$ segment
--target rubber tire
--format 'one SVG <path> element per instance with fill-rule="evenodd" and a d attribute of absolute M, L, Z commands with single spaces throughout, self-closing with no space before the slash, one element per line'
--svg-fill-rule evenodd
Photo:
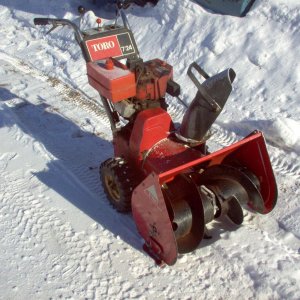
<path fill-rule="evenodd" d="M 103 187 L 107 195 L 108 200 L 117 211 L 121 213 L 127 213 L 131 212 L 131 199 L 133 190 L 137 184 L 135 179 L 133 170 L 129 166 L 123 159 L 119 158 L 110 158 L 101 164 L 100 169 L 100 175 Z"/>

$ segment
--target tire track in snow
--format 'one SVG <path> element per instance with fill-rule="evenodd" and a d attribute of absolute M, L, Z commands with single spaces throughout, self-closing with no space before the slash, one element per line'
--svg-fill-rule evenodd
<path fill-rule="evenodd" d="M 108 204 L 101 207 L 93 207 L 101 217 L 95 224 L 89 220 L 90 226 L 84 231 L 74 228 L 71 224 L 79 226 L 78 221 L 85 222 L 81 212 L 77 210 L 66 212 L 65 207 L 66 200 L 57 203 L 50 186 L 42 185 L 40 179 L 35 170 L 27 169 L 23 158 L 27 158 L 25 149 L 38 142 L 33 136 L 25 136 L 17 126 L 11 128 L 5 127 L 8 135 L 14 138 L 18 135 L 18 141 L 22 146 L 18 154 L 8 153 L 1 155 L 0 171 L 3 176 L 0 182 L 0 214 L 1 218 L 0 231 L 0 240 L 2 244 L 2 249 L 13 249 L 7 257 L 18 265 L 10 267 L 7 277 L 13 288 L 12 292 L 9 287 L 2 288 L 5 292 L 3 296 L 8 299 L 13 295 L 15 299 L 28 298 L 71 298 L 100 299 L 109 297 L 113 299 L 125 297 L 129 298 L 137 293 L 133 284 L 127 284 L 126 290 L 121 289 L 128 277 L 128 269 L 124 266 L 129 262 L 132 266 L 137 258 L 141 258 L 142 254 L 123 242 L 121 238 L 116 236 L 116 232 L 125 231 L 132 222 L 118 222 L 118 217 L 114 218 L 109 217 Z M 74 177 L 69 181 L 65 174 L 71 175 L 69 170 L 58 164 L 55 176 L 60 175 L 59 183 L 64 190 L 70 190 L 75 183 L 73 196 L 79 193 L 82 188 L 78 183 L 78 178 Z M 38 156 L 42 156 L 43 163 L 47 157 L 47 150 L 36 152 L 35 157 L 27 156 L 35 161 L 39 161 Z M 10 172 L 6 170 L 12 160 L 20 167 L 17 171 Z M 126 235 L 127 240 L 135 237 L 135 231 L 130 227 L 130 234 Z M 121 260 L 123 250 L 126 251 L 131 260 Z M 27 279 L 20 279 L 16 274 L 23 276 L 33 276 L 29 279 L 30 284 L 26 285 Z M 69 222 L 69 213 L 74 214 L 75 222 Z M 6 118 L 14 117 L 14 112 L 10 111 Z M 88 198 L 88 193 L 84 192 L 84 197 Z M 106 227 L 108 223 L 112 223 L 111 227 Z M 113 230 L 114 226 L 121 229 Z M 102 200 L 106 198 L 102 196 Z"/>
<path fill-rule="evenodd" d="M 5 200 L 6 204 L 9 200 L 8 195 L 17 194 L 20 189 L 26 200 L 24 205 L 19 194 L 12 202 L 17 203 L 12 211 L 18 213 L 18 229 L 21 233 L 22 239 L 16 243 L 23 246 L 25 254 L 24 259 L 32 264 L 35 262 L 28 251 L 32 244 L 24 245 L 23 240 L 27 241 L 32 233 L 31 241 L 35 244 L 35 249 L 43 249 L 35 255 L 42 259 L 44 264 L 37 264 L 36 268 L 44 268 L 46 282 L 50 282 L 50 289 L 55 291 L 55 298 L 79 297 L 92 298 L 112 298 L 137 297 L 142 296 L 143 287 L 123 280 L 129 276 L 133 276 L 138 280 L 142 277 L 151 280 L 155 271 L 153 267 L 149 267 L 148 260 L 127 248 L 107 230 L 96 231 L 97 223 L 92 230 L 92 236 L 76 232 L 69 223 L 58 217 L 61 213 L 58 208 L 49 209 L 42 204 L 47 201 L 46 191 L 41 193 L 41 202 L 36 200 L 36 194 L 28 190 L 28 178 L 24 178 L 20 174 L 19 179 L 23 178 L 24 182 L 12 180 L 17 177 L 15 173 L 11 180 L 16 189 L 7 191 Z M 223 284 L 222 270 L 229 272 L 230 276 L 242 278 L 246 281 L 245 289 L 251 289 L 251 281 L 248 277 L 248 273 L 255 284 L 259 281 L 259 275 L 252 266 L 248 268 L 243 262 L 243 253 L 233 253 L 233 258 L 226 262 L 226 257 L 234 247 L 229 247 L 225 252 L 223 246 L 214 246 L 215 254 L 205 262 L 194 253 L 187 256 L 194 261 L 192 274 L 188 270 L 186 265 L 187 257 L 182 258 L 182 265 L 175 266 L 173 270 L 165 269 L 157 280 L 157 286 L 152 286 L 153 289 L 168 297 L 175 296 L 174 292 L 160 280 L 166 273 L 170 280 L 175 279 L 178 284 L 187 284 L 186 277 L 193 278 L 193 274 L 201 274 L 207 277 L 213 276 L 218 284 Z M 74 175 L 81 179 L 87 175 L 80 175 L 81 166 L 76 166 L 79 170 L 73 169 L 67 164 Z M 39 283 L 38 287 L 34 286 L 35 294 L 38 298 L 43 283 Z M 265 258 L 270 248 L 266 243 L 262 252 Z M 36 209 L 32 209 L 33 203 L 41 214 L 40 218 L 32 217 L 37 214 Z M 66 149 L 56 149 L 56 153 L 59 157 L 62 151 L 69 151 L 70 147 Z M 49 136 L 45 143 L 50 146 L 54 136 Z M 284 260 L 284 254 L 278 254 L 275 261 Z M 63 289 L 59 284 L 59 279 L 63 279 L 64 283 L 68 283 Z M 265 242 L 269 237 L 262 233 L 259 238 Z M 199 284 L 202 285 L 205 294 L 205 280 L 200 280 Z M 226 142 L 230 143 L 234 136 L 228 138 L 225 131 Z M 214 263 L 217 259 L 226 263 L 221 265 Z M 231 262 L 239 262 L 239 267 L 232 266 Z M 25 139 L 24 135 L 19 133 L 19 141 Z M 81 121 L 75 118 L 74 122 L 81 126 Z M 8 214 L 6 206 L 2 211 L 10 216 L 11 210 Z M 26 113 L 26 104 L 20 110 Z M 33 185 L 38 184 L 34 179 L 30 179 Z M 231 243 L 231 239 L 228 234 L 227 243 Z M 198 254 L 206 250 L 196 249 Z M 213 261 L 215 271 L 210 270 Z M 29 124 L 29 130 L 36 123 Z M 241 229 L 247 234 L 247 228 Z M 266 268 L 262 259 L 262 268 Z M 66 173 L 64 168 L 60 174 Z M 122 258 L 125 250 L 126 258 Z M 75 155 L 72 160 L 79 158 Z M 9 234 L 15 236 L 14 231 Z M 23 122 L 31 120 L 23 119 Z M 114 266 L 118 266 L 117 272 Z M 82 274 L 87 275 L 83 279 Z M 44 235 L 40 234 L 43 229 Z M 249 245 L 249 249 L 254 249 Z M 187 295 L 185 291 L 182 295 Z M 272 253 L 276 252 L 272 249 Z"/>
<path fill-rule="evenodd" d="M 277 148 L 268 144 L 268 149 L 272 166 L 275 172 L 285 176 L 292 176 L 296 179 L 300 179 L 300 163 L 297 163 L 294 158 L 294 153 L 289 153 L 279 148 Z M 212 141 L 213 142 L 222 147 L 225 147 L 237 142 L 243 138 L 238 136 L 234 132 L 230 132 L 217 124 L 214 124 L 212 128 L 213 134 L 208 143 Z M 169 105 L 171 115 L 174 122 L 180 122 L 185 112 L 182 110 L 182 106 L 175 104 L 170 103 Z"/>
<path fill-rule="evenodd" d="M 39 97 L 39 92 L 45 89 L 49 90 L 48 85 L 53 86 L 52 93 L 53 94 L 46 96 L 51 99 L 57 99 L 58 97 L 71 103 L 84 108 L 89 114 L 93 112 L 94 117 L 96 117 L 98 123 L 105 127 L 107 126 L 103 120 L 103 112 L 95 109 L 95 104 L 83 100 L 77 96 L 73 97 L 74 91 L 67 86 L 59 82 L 52 85 L 53 81 L 44 75 L 40 75 L 29 67 L 25 67 L 26 74 L 36 79 L 39 83 L 37 87 L 29 90 L 22 83 L 21 85 L 15 84 L 13 88 L 16 97 L 6 102 L 14 112 L 16 124 L 21 122 L 24 131 L 35 136 L 36 140 L 34 144 L 35 151 L 42 153 L 49 162 L 52 169 L 58 170 L 63 168 L 65 173 L 86 190 L 87 193 L 94 196 L 100 193 L 98 172 L 92 172 L 89 168 L 99 164 L 99 157 L 98 152 L 101 152 L 102 142 L 82 126 L 90 124 L 82 124 L 82 120 L 76 120 L 78 124 L 74 123 L 72 119 L 69 120 L 56 113 L 60 110 L 51 106 L 36 104 L 33 99 Z M 29 139 L 22 131 L 16 130 L 13 134 L 15 139 L 19 141 L 22 140 L 25 146 Z M 18 98 L 19 94 L 24 95 L 27 93 L 33 102 Z M 80 143 L 81 138 L 88 142 L 86 145 Z M 16 62 L 19 63 L 18 67 L 22 67 L 22 72 L 24 69 L 21 62 Z M 66 131 L 66 135 L 60 133 L 61 129 Z M 79 149 L 73 150 L 74 145 L 78 145 Z M 84 148 L 91 146 L 91 152 Z M 61 161 L 54 163 L 49 161 L 57 160 Z M 106 139 L 111 138 L 107 134 Z M 95 143 L 91 143 L 92 138 Z M 41 79 L 44 85 L 41 85 Z M 31 112 L 34 107 L 34 113 Z M 70 94 L 72 97 L 67 98 Z M 96 146 L 100 146 L 99 150 Z M 69 134 L 73 135 L 70 138 Z"/>
<path fill-rule="evenodd" d="M 71 87 L 56 78 L 50 77 L 36 69 L 15 58 L 13 58 L 2 52 L 0 54 L 4 55 L 5 59 L 10 62 L 22 71 L 26 72 L 37 78 L 50 83 L 54 88 L 57 91 L 62 95 L 64 100 L 69 101 L 82 108 L 92 115 L 101 118 L 101 121 L 108 131 L 110 130 L 110 124 L 104 109 L 101 104 L 82 92 L 76 91 Z M 285 176 L 292 176 L 300 180 L 300 163 L 297 164 L 292 157 L 293 155 L 281 149 L 268 145 L 271 161 L 274 171 Z M 221 147 L 226 147 L 240 140 L 242 138 L 237 136 L 234 132 L 229 132 L 215 123 L 213 126 L 213 134 L 210 140 Z M 178 103 L 170 102 L 168 110 L 175 123 L 176 122 L 180 122 L 184 114 L 184 111 L 182 105 Z"/>
<path fill-rule="evenodd" d="M 94 195 L 102 195 L 98 198 L 104 198 L 103 190 L 99 188 L 99 177 L 95 173 L 88 170 L 87 166 L 96 166 L 101 159 L 97 163 L 84 159 L 80 163 L 70 165 L 66 168 L 65 173 L 69 173 L 72 180 L 84 185 L 85 189 L 90 192 L 92 191 Z M 281 150 L 271 147 L 271 160 L 273 163 L 274 170 L 282 175 L 299 177 L 299 166 L 289 164 L 290 159 L 285 157 L 284 155 L 284 151 L 278 152 Z M 42 78 L 44 82 L 49 83 L 58 93 L 56 97 L 67 98 L 64 93 L 68 95 L 73 95 L 75 92 L 69 87 L 57 79 L 51 80 L 43 74 L 39 75 L 39 71 L 35 70 L 28 66 L 27 65 L 27 70 L 30 75 L 37 79 Z M 213 126 L 214 134 L 211 139 L 211 142 L 215 143 L 219 146 L 225 147 L 241 139 L 232 132 L 229 132 L 216 124 Z M 85 112 L 89 114 L 95 111 L 95 104 L 88 99 L 86 99 L 86 96 L 76 92 L 76 97 L 69 98 L 65 101 L 76 104 L 80 109 L 83 102 Z M 64 145 L 55 145 L 55 153 L 58 157 L 63 156 L 64 160 L 67 152 L 68 154 L 68 161 L 80 161 L 74 151 L 68 145 L 62 144 Z M 184 112 L 181 105 L 177 103 L 171 103 L 169 110 L 170 113 L 175 122 L 180 121 L 183 116 Z M 94 118 L 100 119 L 100 121 L 107 131 L 110 131 L 110 127 L 109 122 L 101 106 L 97 106 L 97 114 L 94 114 Z M 50 149 L 52 146 L 52 141 L 53 137 L 49 137 L 46 143 Z M 19 68 L 23 63 L 11 58 L 15 64 L 19 64 Z M 58 170 L 62 167 L 58 163 L 53 166 Z M 103 136 L 107 141 L 109 138 L 109 134 L 105 134 L 105 130 Z M 72 120 L 81 126 L 81 122 L 77 119 Z M 95 148 L 95 145 L 90 144 L 90 148 Z M 53 94 L 50 98 L 55 97 Z M 38 86 L 39 90 L 42 87 Z"/>
<path fill-rule="evenodd" d="M 60 81 L 59 79 L 48 76 L 36 69 L 15 58 L 13 58 L 2 52 L 0 54 L 8 61 L 17 67 L 20 71 L 24 71 L 41 80 L 48 82 L 62 95 L 64 100 L 69 101 L 84 109 L 92 115 L 98 117 L 100 117 L 103 124 L 107 130 L 110 130 L 110 124 L 104 109 L 98 102 L 81 92 L 75 90 L 66 84 Z M 300 179 L 300 163 L 296 164 L 291 154 L 278 148 L 268 145 L 271 161 L 274 171 L 285 176 L 293 176 L 297 179 Z M 229 132 L 215 123 L 213 126 L 213 134 L 210 140 L 221 147 L 225 147 L 238 141 L 242 138 L 237 136 L 234 132 Z M 175 123 L 176 122 L 180 122 L 184 114 L 184 111 L 182 105 L 178 103 L 170 102 L 168 110 Z"/>
<path fill-rule="evenodd" d="M 115 299 L 121 297 L 121 290 L 112 290 L 113 286 L 121 286 L 121 278 L 111 266 L 118 255 L 112 251 L 117 248 L 112 233 L 102 228 L 96 223 L 92 224 L 88 232 L 76 232 L 69 222 L 65 222 L 60 216 L 63 216 L 63 211 L 57 208 L 44 205 L 48 202 L 47 189 L 41 192 L 39 180 L 33 176 L 29 177 L 20 172 L 9 173 L 1 171 L 4 176 L 5 180 L 1 182 L 0 187 L 1 192 L 0 213 L 2 219 L 0 230 L 3 234 L 0 238 L 3 249 L 12 249 L 10 254 L 11 262 L 11 267 L 7 275 L 9 283 L 3 291 L 3 297 L 7 291 L 9 299 L 13 294 L 16 299 L 27 298 L 74 298 L 96 299 L 104 298 L 108 295 Z M 28 280 L 26 274 L 24 280 L 19 280 L 19 274 L 23 274 L 28 267 L 34 274 L 34 280 Z M 129 298 L 134 287 L 130 286 L 126 294 Z M 131 256 L 136 257 L 135 253 L 131 250 Z M 12 286 L 18 286 L 11 291 Z M 63 281 L 65 286 L 60 286 Z"/>
<path fill-rule="evenodd" d="M 47 80 L 41 82 L 38 78 L 33 76 L 32 72 L 27 74 L 32 78 L 36 78 L 38 83 L 36 88 L 30 90 L 22 85 L 15 84 L 12 91 L 17 94 L 14 99 L 7 101 L 15 116 L 15 123 L 20 124 L 22 129 L 12 132 L 12 136 L 26 146 L 30 140 L 24 131 L 36 139 L 33 143 L 35 150 L 39 149 L 38 153 L 44 156 L 48 162 L 46 172 L 40 172 L 36 175 L 43 182 L 53 189 L 61 193 L 67 200 L 72 201 L 72 196 L 65 192 L 60 183 L 50 179 L 56 174 L 60 174 L 63 180 L 66 180 L 75 187 L 80 186 L 87 198 L 92 200 L 90 204 L 79 203 L 75 202 L 83 212 L 87 213 L 92 218 L 97 219 L 101 213 L 101 204 L 109 207 L 99 179 L 98 167 L 101 161 L 105 160 L 107 156 L 112 150 L 112 146 L 110 141 L 111 135 L 110 131 L 101 131 L 98 138 L 98 132 L 92 132 L 91 123 L 84 123 L 82 126 L 82 120 L 78 118 L 78 113 L 70 117 L 66 117 L 66 111 L 69 116 L 65 103 L 57 101 L 59 98 L 64 99 L 62 95 L 49 84 Z M 108 220 L 104 221 L 112 230 L 116 235 L 120 235 L 122 239 L 131 241 L 135 248 L 139 242 L 139 237 L 136 232 L 131 218 L 119 220 L 117 217 L 116 222 L 120 229 L 114 230 L 112 222 Z M 90 102 L 84 100 L 86 110 L 84 112 L 80 111 L 80 117 L 88 117 L 95 106 L 90 106 Z M 41 105 L 37 96 L 40 91 L 50 90 L 51 92 L 47 91 L 46 100 L 47 106 Z M 93 121 L 97 121 L 98 127 L 108 129 L 106 124 L 103 120 L 102 110 Z M 30 102 L 25 99 L 19 99 L 17 95 L 26 93 Z M 70 110 L 74 107 L 73 98 L 66 100 L 69 104 Z M 65 85 L 60 82 L 54 86 L 62 85 L 62 90 L 65 91 Z M 81 108 L 81 99 L 74 104 Z M 17 83 L 19 79 L 14 76 L 14 82 Z M 60 114 L 60 104 L 62 105 L 61 110 L 65 114 Z M 50 106 L 53 104 L 57 107 Z"/>
<path fill-rule="evenodd" d="M 68 85 L 55 78 L 48 77 L 38 70 L 17 59 L 10 57 L 2 52 L 0 52 L 1 55 L 21 71 L 24 71 L 32 76 L 45 82 L 49 82 L 53 87 L 63 98 L 65 100 L 74 104 L 88 112 L 89 114 L 101 119 L 101 123 L 105 127 L 107 131 L 110 131 L 110 126 L 109 121 L 103 108 L 98 102 L 68 86 Z M 290 153 L 268 145 L 271 161 L 274 171 L 284 176 L 292 176 L 296 179 L 300 179 L 300 163 L 297 164 Z M 209 142 L 215 143 L 220 147 L 225 147 L 240 140 L 242 138 L 237 136 L 234 132 L 230 132 L 216 124 L 213 125 L 213 134 Z M 181 104 L 172 102 L 169 105 L 168 111 L 175 122 L 180 122 L 183 116 L 184 112 Z M 107 139 L 109 139 L 109 135 L 101 135 Z M 78 124 L 79 120 L 73 120 Z"/>
<path fill-rule="evenodd" d="M 47 82 L 50 82 L 53 87 L 62 95 L 65 100 L 74 103 L 85 110 L 92 115 L 99 117 L 108 131 L 110 127 L 109 121 L 103 108 L 97 101 L 73 89 L 66 84 L 55 78 L 48 77 L 41 72 L 17 59 L 9 57 L 7 54 L 0 53 L 9 61 L 19 68 L 21 68 L 35 77 Z M 291 158 L 292 155 L 280 149 L 268 145 L 272 165 L 275 172 L 287 176 L 292 176 L 299 180 L 300 177 L 300 164 L 295 163 L 295 159 Z M 230 132 L 215 124 L 213 127 L 213 134 L 210 140 L 221 147 L 225 147 L 242 139 L 232 132 Z M 181 121 L 184 113 L 180 104 L 169 103 L 169 112 L 175 122 Z"/>
<path fill-rule="evenodd" d="M 0 58 L 8 62 L 22 73 L 28 74 L 37 79 L 50 84 L 60 95 L 63 100 L 73 103 L 88 112 L 92 115 L 96 117 L 100 117 L 103 124 L 108 128 L 110 128 L 109 121 L 106 115 L 105 111 L 103 107 L 100 103 L 88 96 L 83 94 L 83 92 L 78 92 L 73 88 L 54 77 L 48 76 L 39 70 L 35 68 L 16 58 L 11 57 L 6 53 L 0 50 Z M 10 83 L 6 83 L 1 86 L 9 87 Z"/>

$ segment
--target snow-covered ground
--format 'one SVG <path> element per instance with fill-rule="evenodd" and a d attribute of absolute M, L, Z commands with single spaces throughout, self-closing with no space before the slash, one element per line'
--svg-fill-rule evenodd
<path fill-rule="evenodd" d="M 196 61 L 211 75 L 231 66 L 237 74 L 233 92 L 224 110 L 214 126 L 215 134 L 209 144 L 213 148 L 221 148 L 234 142 L 256 129 L 264 130 L 278 186 L 278 202 L 273 212 L 266 216 L 255 215 L 245 209 L 245 220 L 242 226 L 237 228 L 228 223 L 221 227 L 217 222 L 212 224 L 212 240 L 204 241 L 196 251 L 181 257 L 173 267 L 158 268 L 142 250 L 142 240 L 138 234 L 131 216 L 117 214 L 110 206 L 99 182 L 98 169 L 100 162 L 112 156 L 111 135 L 108 121 L 98 100 L 97 93 L 87 83 L 85 63 L 70 31 L 62 28 L 45 37 L 45 29 L 33 25 L 33 17 L 50 17 L 67 18 L 78 22 L 77 7 L 81 3 L 94 10 L 96 15 L 108 18 L 114 14 L 83 0 L 58 1 L 54 0 L 0 0 L 0 246 L 0 299 L 132 299 L 300 299 L 300 110 L 300 0 L 257 0 L 250 13 L 244 18 L 218 15 L 204 9 L 192 1 L 161 0 L 155 8 L 132 8 L 127 13 L 142 56 L 146 59 L 157 57 L 164 59 L 174 66 L 175 79 L 182 85 L 182 98 L 187 104 L 192 100 L 196 90 L 185 74 L 190 62 Z M 169 98 L 171 116 L 179 123 L 183 115 L 183 107 Z"/>

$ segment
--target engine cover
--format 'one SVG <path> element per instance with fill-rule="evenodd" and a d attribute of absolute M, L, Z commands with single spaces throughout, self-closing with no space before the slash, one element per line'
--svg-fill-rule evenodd
<path fill-rule="evenodd" d="M 138 79 L 137 85 L 137 89 L 136 98 L 139 100 L 145 100 L 149 99 L 154 100 L 158 100 L 166 96 L 167 85 L 168 81 L 173 78 L 173 67 L 164 61 L 158 59 L 154 59 L 144 63 L 144 71 Z"/>

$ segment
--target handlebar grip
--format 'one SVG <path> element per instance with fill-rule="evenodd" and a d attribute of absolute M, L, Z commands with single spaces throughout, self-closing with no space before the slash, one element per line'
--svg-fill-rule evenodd
<path fill-rule="evenodd" d="M 34 18 L 34 24 L 37 25 L 45 25 L 52 24 L 49 19 L 50 18 Z"/>

